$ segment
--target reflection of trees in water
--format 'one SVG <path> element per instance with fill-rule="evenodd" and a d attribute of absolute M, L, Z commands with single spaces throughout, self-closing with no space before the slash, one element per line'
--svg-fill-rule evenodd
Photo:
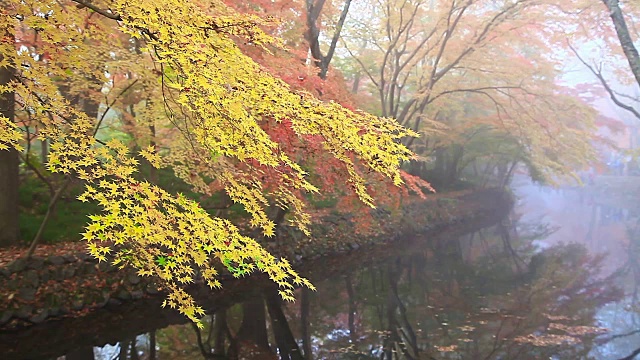
<path fill-rule="evenodd" d="M 636 358 L 640 353 L 640 348 L 637 344 L 638 336 L 640 333 L 640 263 L 639 259 L 640 255 L 640 218 L 636 217 L 636 219 L 632 224 L 627 226 L 627 236 L 628 242 L 625 249 L 626 257 L 622 266 L 618 269 L 617 273 L 620 284 L 626 288 L 625 299 L 616 304 L 615 311 L 615 317 L 618 323 L 617 332 L 604 336 L 599 339 L 602 349 L 598 349 L 598 353 L 605 352 L 612 348 L 617 350 L 616 354 L 625 351 L 629 354 L 618 359 L 621 360 L 631 360 Z"/>
<path fill-rule="evenodd" d="M 399 255 L 381 260 L 372 259 L 372 264 L 362 270 L 316 284 L 319 292 L 301 292 L 298 304 L 283 305 L 275 289 L 258 293 L 250 300 L 217 311 L 207 319 L 203 331 L 189 325 L 174 326 L 157 331 L 158 357 L 200 357 L 206 359 L 381 359 L 523 359 L 542 358 L 575 359 L 588 355 L 598 329 L 592 327 L 595 312 L 602 304 L 615 298 L 618 292 L 610 286 L 610 279 L 596 279 L 601 258 L 590 257 L 584 248 L 576 245 L 558 246 L 536 253 L 530 242 L 554 230 L 543 226 L 517 226 L 506 222 L 495 227 L 454 239 L 414 244 Z"/>
<path fill-rule="evenodd" d="M 532 263 L 530 255 L 518 253 L 513 231 L 505 226 L 499 227 L 458 240 L 440 244 L 409 257 L 400 257 L 381 267 L 374 267 L 358 275 L 360 281 L 354 286 L 363 319 L 358 343 L 346 345 L 345 339 L 334 339 L 332 346 L 324 342 L 325 348 L 318 354 L 329 359 L 330 352 L 340 349 L 354 358 L 409 359 L 438 359 L 442 358 L 491 359 L 495 358 L 518 359 L 542 358 L 554 355 L 569 359 L 585 356 L 598 329 L 591 327 L 596 309 L 602 304 L 615 298 L 616 292 L 608 286 L 607 279 L 597 281 L 596 276 L 601 258 L 591 258 L 584 249 L 576 245 L 557 247 L 536 255 Z M 483 257 L 477 257 L 473 263 L 466 260 L 471 252 L 470 243 L 485 249 Z"/>

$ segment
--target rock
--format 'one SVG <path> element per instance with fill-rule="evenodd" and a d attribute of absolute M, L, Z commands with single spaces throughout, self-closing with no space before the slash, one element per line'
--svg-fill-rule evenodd
<path fill-rule="evenodd" d="M 67 266 L 63 269 L 62 274 L 63 280 L 72 278 L 75 274 L 76 270 L 75 267 L 71 266 Z"/>
<path fill-rule="evenodd" d="M 49 313 L 47 309 L 42 309 L 40 312 L 30 318 L 29 317 L 29 321 L 35 324 L 39 324 L 43 322 L 48 318 L 49 314 Z"/>
<path fill-rule="evenodd" d="M 36 270 L 29 270 L 24 273 L 24 275 L 22 279 L 23 285 L 25 285 L 29 287 L 36 288 L 39 286 L 40 281 L 38 273 Z"/>
<path fill-rule="evenodd" d="M 20 258 L 10 263 L 7 267 L 8 270 L 12 273 L 20 272 L 21 271 L 25 269 L 27 264 L 25 259 Z"/>
<path fill-rule="evenodd" d="M 49 316 L 54 317 L 58 316 L 61 314 L 61 310 L 60 307 L 55 306 L 48 309 Z"/>
<path fill-rule="evenodd" d="M 42 258 L 36 257 L 31 257 L 27 263 L 27 268 L 35 270 L 41 270 L 44 265 L 44 261 Z"/>
<path fill-rule="evenodd" d="M 143 291 L 139 290 L 135 290 L 131 292 L 131 295 L 132 299 L 136 300 L 141 299 L 144 295 Z"/>
<path fill-rule="evenodd" d="M 127 300 L 131 300 L 132 296 L 129 292 L 124 289 L 120 289 L 116 294 L 115 297 L 120 300 L 127 301 Z"/>
<path fill-rule="evenodd" d="M 110 298 L 108 295 L 106 295 L 101 299 L 103 300 L 96 301 L 94 305 L 95 308 L 101 308 L 107 305 Z"/>
<path fill-rule="evenodd" d="M 10 277 L 11 273 L 8 268 L 2 267 L 4 268 L 0 268 L 0 275 L 6 277 L 6 278 Z"/>
<path fill-rule="evenodd" d="M 97 262 L 97 259 L 90 255 L 91 254 L 86 253 L 82 252 L 84 253 L 78 253 L 77 256 L 81 261 L 92 262 Z"/>
<path fill-rule="evenodd" d="M 63 264 L 66 262 L 67 262 L 64 257 L 60 256 L 50 256 L 47 258 L 47 262 L 53 265 L 54 265 L 58 266 Z"/>
<path fill-rule="evenodd" d="M 112 264 L 107 261 L 103 261 L 98 263 L 97 267 L 100 272 L 112 272 L 116 270 L 116 269 Z"/>
<path fill-rule="evenodd" d="M 71 254 L 66 254 L 62 256 L 66 263 L 72 263 L 78 261 L 78 259 L 75 255 Z"/>
<path fill-rule="evenodd" d="M 31 287 L 23 287 L 18 290 L 18 297 L 26 301 L 31 301 L 35 300 L 35 296 L 37 291 L 35 288 Z"/>
<path fill-rule="evenodd" d="M 119 300 L 114 298 L 110 298 L 107 303 L 107 306 L 118 306 L 122 304 L 123 303 Z"/>
<path fill-rule="evenodd" d="M 133 285 L 136 285 L 140 283 L 141 279 L 138 275 L 134 274 L 131 274 L 127 276 L 127 278 L 128 282 Z"/>
<path fill-rule="evenodd" d="M 48 271 L 44 271 L 41 275 L 40 273 L 40 281 L 41 283 L 45 283 L 49 281 L 51 276 L 51 272 L 47 270 Z"/>
<path fill-rule="evenodd" d="M 156 285 L 154 284 L 148 284 L 145 290 L 147 294 L 151 295 L 155 295 L 159 293 L 159 292 Z"/>
<path fill-rule="evenodd" d="M 77 271 L 77 275 L 95 274 L 97 271 L 97 264 L 94 264 L 90 262 L 86 262 L 79 267 Z"/>
<path fill-rule="evenodd" d="M 52 271 L 51 275 L 51 279 L 55 280 L 56 281 L 61 281 L 65 280 L 65 268 L 59 267 Z"/>
<path fill-rule="evenodd" d="M 8 280 L 5 285 L 7 289 L 16 291 L 21 285 L 19 279 L 18 280 L 15 276 L 14 278 Z"/>
<path fill-rule="evenodd" d="M 80 310 L 84 308 L 84 304 L 82 300 L 74 300 L 71 305 L 71 309 L 75 311 L 76 311 Z"/>
<path fill-rule="evenodd" d="M 14 316 L 20 319 L 24 320 L 28 320 L 32 315 L 33 311 L 33 307 L 29 305 L 23 305 L 15 312 Z"/>
<path fill-rule="evenodd" d="M 2 312 L 2 314 L 0 316 L 0 326 L 2 326 L 10 321 L 13 316 L 13 311 L 9 310 Z"/>

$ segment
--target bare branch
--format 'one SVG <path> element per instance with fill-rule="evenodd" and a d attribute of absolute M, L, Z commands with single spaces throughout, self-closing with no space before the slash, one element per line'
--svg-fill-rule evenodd
<path fill-rule="evenodd" d="M 103 16 L 117 21 L 121 21 L 122 17 L 118 14 L 113 13 L 108 10 L 104 10 L 97 7 L 89 2 L 80 0 L 71 0 L 77 3 L 81 6 L 86 7 L 91 10 Z"/>
<path fill-rule="evenodd" d="M 609 95 L 612 101 L 619 107 L 631 113 L 638 119 L 640 119 L 640 113 L 636 109 L 629 105 L 622 103 L 618 98 L 616 94 L 609 85 L 606 80 L 602 74 L 601 69 L 597 69 L 580 56 L 577 50 L 567 41 L 569 47 L 576 56 L 581 63 L 590 70 L 593 75 L 596 76 L 602 85 Z"/>

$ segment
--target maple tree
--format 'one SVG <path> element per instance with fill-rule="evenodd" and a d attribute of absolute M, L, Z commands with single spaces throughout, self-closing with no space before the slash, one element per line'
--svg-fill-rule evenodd
<path fill-rule="evenodd" d="M 593 74 L 614 104 L 630 113 L 636 118 L 640 118 L 640 114 L 634 106 L 638 99 L 633 96 L 619 92 L 616 85 L 610 82 L 612 76 L 606 73 L 611 71 L 621 85 L 627 85 L 631 82 L 626 77 L 627 69 L 621 69 L 620 65 L 625 59 L 636 84 L 640 84 L 640 57 L 632 39 L 632 33 L 637 33 L 631 21 L 632 29 L 628 27 L 625 17 L 632 18 L 636 15 L 639 9 L 633 4 L 626 4 L 624 13 L 618 0 L 612 1 L 603 0 L 604 7 L 592 9 L 587 5 L 578 8 L 590 10 L 590 15 L 585 18 L 605 24 L 598 33 L 589 32 L 587 36 L 576 36 L 568 41 L 569 48 L 579 61 L 583 65 Z M 577 46 L 591 43 L 594 37 L 598 39 L 600 53 L 598 57 L 588 58 Z M 607 14 L 612 19 L 610 23 L 606 21 Z M 572 41 L 577 44 L 575 47 Z"/>
<path fill-rule="evenodd" d="M 335 102 L 323 102 L 302 91 L 295 91 L 242 52 L 235 42 L 265 50 L 282 47 L 281 42 L 262 29 L 275 24 L 275 19 L 236 12 L 217 0 L 196 2 L 171 0 L 132 2 L 37 1 L 10 1 L 3 9 L 2 28 L 17 38 L 3 37 L 1 69 L 16 69 L 12 81 L 0 87 L 3 96 L 15 97 L 17 111 L 27 114 L 32 125 L 38 125 L 38 137 L 49 142 L 47 170 L 81 180 L 87 185 L 79 200 L 98 203 L 104 211 L 92 216 L 83 236 L 92 255 L 105 262 L 109 257 L 118 266 L 134 266 L 140 275 L 158 275 L 169 291 L 166 303 L 195 321 L 203 312 L 182 287 L 201 275 L 210 287 L 219 287 L 217 266 L 208 260 L 213 256 L 237 277 L 259 269 L 280 286 L 280 296 L 291 301 L 293 284 L 313 285 L 293 271 L 287 260 L 274 258 L 253 239 L 242 235 L 230 221 L 211 216 L 194 201 L 180 194 L 174 195 L 141 177 L 140 158 L 155 167 L 171 167 L 177 176 L 207 196 L 222 189 L 251 215 L 250 224 L 272 237 L 275 225 L 265 210 L 272 198 L 278 207 L 289 209 L 289 221 L 306 232 L 309 218 L 303 207 L 305 194 L 318 192 L 296 159 L 287 154 L 285 142 L 262 129 L 267 125 L 284 129 L 300 143 L 314 139 L 322 151 L 332 157 L 344 175 L 347 186 L 367 205 L 374 205 L 363 174 L 368 171 L 381 174 L 399 186 L 403 179 L 398 166 L 413 155 L 398 139 L 416 134 L 391 120 L 344 108 Z M 117 138 L 101 139 L 102 123 L 111 111 L 135 116 L 151 137 L 137 155 Z M 23 134 L 5 112 L 0 120 L 0 150 L 21 149 Z M 37 40 L 38 53 L 19 48 L 15 43 L 26 30 Z M 171 142 L 163 145 L 152 128 L 162 124 L 170 124 Z M 91 115 L 83 105 L 93 102 L 100 105 L 100 112 Z M 137 92 L 144 101 L 134 101 Z"/>
<path fill-rule="evenodd" d="M 351 0 L 306 0 L 302 1 L 282 0 L 275 0 L 266 2 L 261 0 L 247 0 L 243 1 L 229 1 L 228 5 L 239 10 L 256 14 L 265 14 L 277 17 L 280 21 L 278 32 L 289 47 L 294 50 L 301 62 L 312 64 L 316 67 L 312 73 L 323 80 L 327 79 L 329 67 L 335 53 L 341 33 L 351 6 Z M 304 14 L 305 22 L 300 22 L 300 14 Z M 323 38 L 329 39 L 328 44 L 324 44 Z"/>
<path fill-rule="evenodd" d="M 566 46 L 556 34 L 556 20 L 568 21 L 564 15 L 557 14 L 555 2 L 508 1 L 504 2 L 447 0 L 443 1 L 405 1 L 385 0 L 369 2 L 371 11 L 348 21 L 360 23 L 345 33 L 345 47 L 366 76 L 366 81 L 359 80 L 361 89 L 364 85 L 377 96 L 381 115 L 395 117 L 401 124 L 426 135 L 420 139 L 408 138 L 403 141 L 422 155 L 435 158 L 435 162 L 450 163 L 447 168 L 461 168 L 456 164 L 464 155 L 464 144 L 473 136 L 497 133 L 513 138 L 524 152 L 522 158 L 540 175 L 537 179 L 552 182 L 558 177 L 571 176 L 573 169 L 585 167 L 594 157 L 591 143 L 595 112 L 559 84 L 558 60 L 553 50 Z"/>

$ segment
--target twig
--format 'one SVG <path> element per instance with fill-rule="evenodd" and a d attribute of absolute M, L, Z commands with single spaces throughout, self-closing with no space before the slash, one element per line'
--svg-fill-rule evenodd
<path fill-rule="evenodd" d="M 99 8 L 92 4 L 91 3 L 79 0 L 71 0 L 82 6 L 86 7 L 91 10 L 101 15 L 113 20 L 120 21 L 122 20 L 122 17 L 118 14 L 113 13 L 108 10 L 104 10 Z"/>

